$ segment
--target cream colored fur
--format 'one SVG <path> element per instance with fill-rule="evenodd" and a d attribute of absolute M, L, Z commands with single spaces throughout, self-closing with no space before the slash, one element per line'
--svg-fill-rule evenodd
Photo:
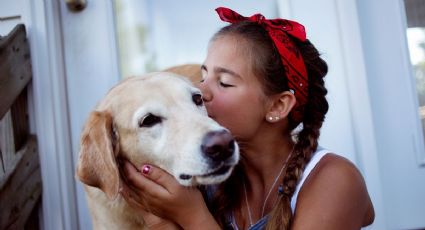
<path fill-rule="evenodd" d="M 239 159 L 239 151 L 236 143 L 233 155 L 219 166 L 230 166 L 228 171 L 219 175 L 206 175 L 218 169 L 216 164 L 212 164 L 201 152 L 200 144 L 206 133 L 225 129 L 208 117 L 204 106 L 199 106 L 194 103 L 192 95 L 201 93 L 189 81 L 176 74 L 165 72 L 158 72 L 139 77 L 135 77 L 124 80 L 108 92 L 88 118 L 81 136 L 80 156 L 77 169 L 77 177 L 84 183 L 94 229 L 144 229 L 143 220 L 140 215 L 128 205 L 118 192 L 123 182 L 118 169 L 117 158 L 125 158 L 137 167 L 147 164 L 153 164 L 166 170 L 171 174 L 183 185 L 190 186 L 218 183 L 226 179 Z M 142 125 L 149 114 L 160 118 L 160 122 L 148 127 Z M 180 175 L 192 175 L 189 179 Z"/>

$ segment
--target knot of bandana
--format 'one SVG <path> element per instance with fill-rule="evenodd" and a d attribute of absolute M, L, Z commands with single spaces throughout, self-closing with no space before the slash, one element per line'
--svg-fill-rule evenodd
<path fill-rule="evenodd" d="M 257 23 L 262 26 L 268 33 L 279 53 L 288 81 L 288 86 L 291 92 L 293 92 L 297 100 L 297 103 L 294 109 L 291 113 L 291 117 L 296 121 L 302 121 L 304 108 L 308 97 L 308 76 L 302 55 L 292 40 L 291 37 L 303 42 L 306 41 L 306 34 L 304 26 L 294 21 L 282 19 L 266 19 L 263 15 L 259 14 L 252 15 L 251 17 L 245 17 L 228 8 L 222 7 L 216 8 L 216 10 L 221 20 L 230 23 L 236 23 L 244 21 L 249 21 Z"/>

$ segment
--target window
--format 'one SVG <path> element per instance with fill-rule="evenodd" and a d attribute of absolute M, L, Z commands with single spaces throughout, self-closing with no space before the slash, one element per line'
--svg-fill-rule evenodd
<path fill-rule="evenodd" d="M 413 73 L 416 81 L 416 89 L 418 94 L 419 110 L 418 108 L 420 118 L 422 123 L 422 130 L 425 137 L 425 0 L 404 0 L 407 20 L 407 37 L 410 55 L 410 58 L 413 69 Z"/>
<path fill-rule="evenodd" d="M 220 21 L 214 9 L 220 6 L 225 6 L 236 10 L 243 15 L 250 15 L 259 12 L 263 13 L 267 17 L 273 18 L 277 17 L 278 13 L 276 0 L 254 1 L 239 0 L 227 1 L 223 0 L 215 1 L 209 1 L 189 0 L 181 1 L 159 0 L 114 0 L 117 37 L 119 50 L 120 70 L 121 76 L 125 77 L 168 68 L 175 65 L 183 64 L 196 63 L 201 64 L 206 56 L 207 46 L 210 38 L 218 29 L 227 24 Z"/>

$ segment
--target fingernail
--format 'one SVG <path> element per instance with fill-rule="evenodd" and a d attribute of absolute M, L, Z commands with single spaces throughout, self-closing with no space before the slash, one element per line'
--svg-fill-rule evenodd
<path fill-rule="evenodd" d="M 147 173 L 148 175 L 151 169 L 151 166 L 149 165 L 144 165 L 142 169 L 142 173 L 147 175 Z"/>

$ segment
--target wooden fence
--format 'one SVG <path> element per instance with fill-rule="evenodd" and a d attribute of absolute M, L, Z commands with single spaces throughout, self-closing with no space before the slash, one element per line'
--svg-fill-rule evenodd
<path fill-rule="evenodd" d="M 37 145 L 36 136 L 30 134 L 27 93 L 27 89 L 32 77 L 31 62 L 30 52 L 24 25 L 17 25 L 11 33 L 3 37 L 0 36 L 0 229 L 39 229 L 37 207 L 40 205 L 42 184 Z"/>

